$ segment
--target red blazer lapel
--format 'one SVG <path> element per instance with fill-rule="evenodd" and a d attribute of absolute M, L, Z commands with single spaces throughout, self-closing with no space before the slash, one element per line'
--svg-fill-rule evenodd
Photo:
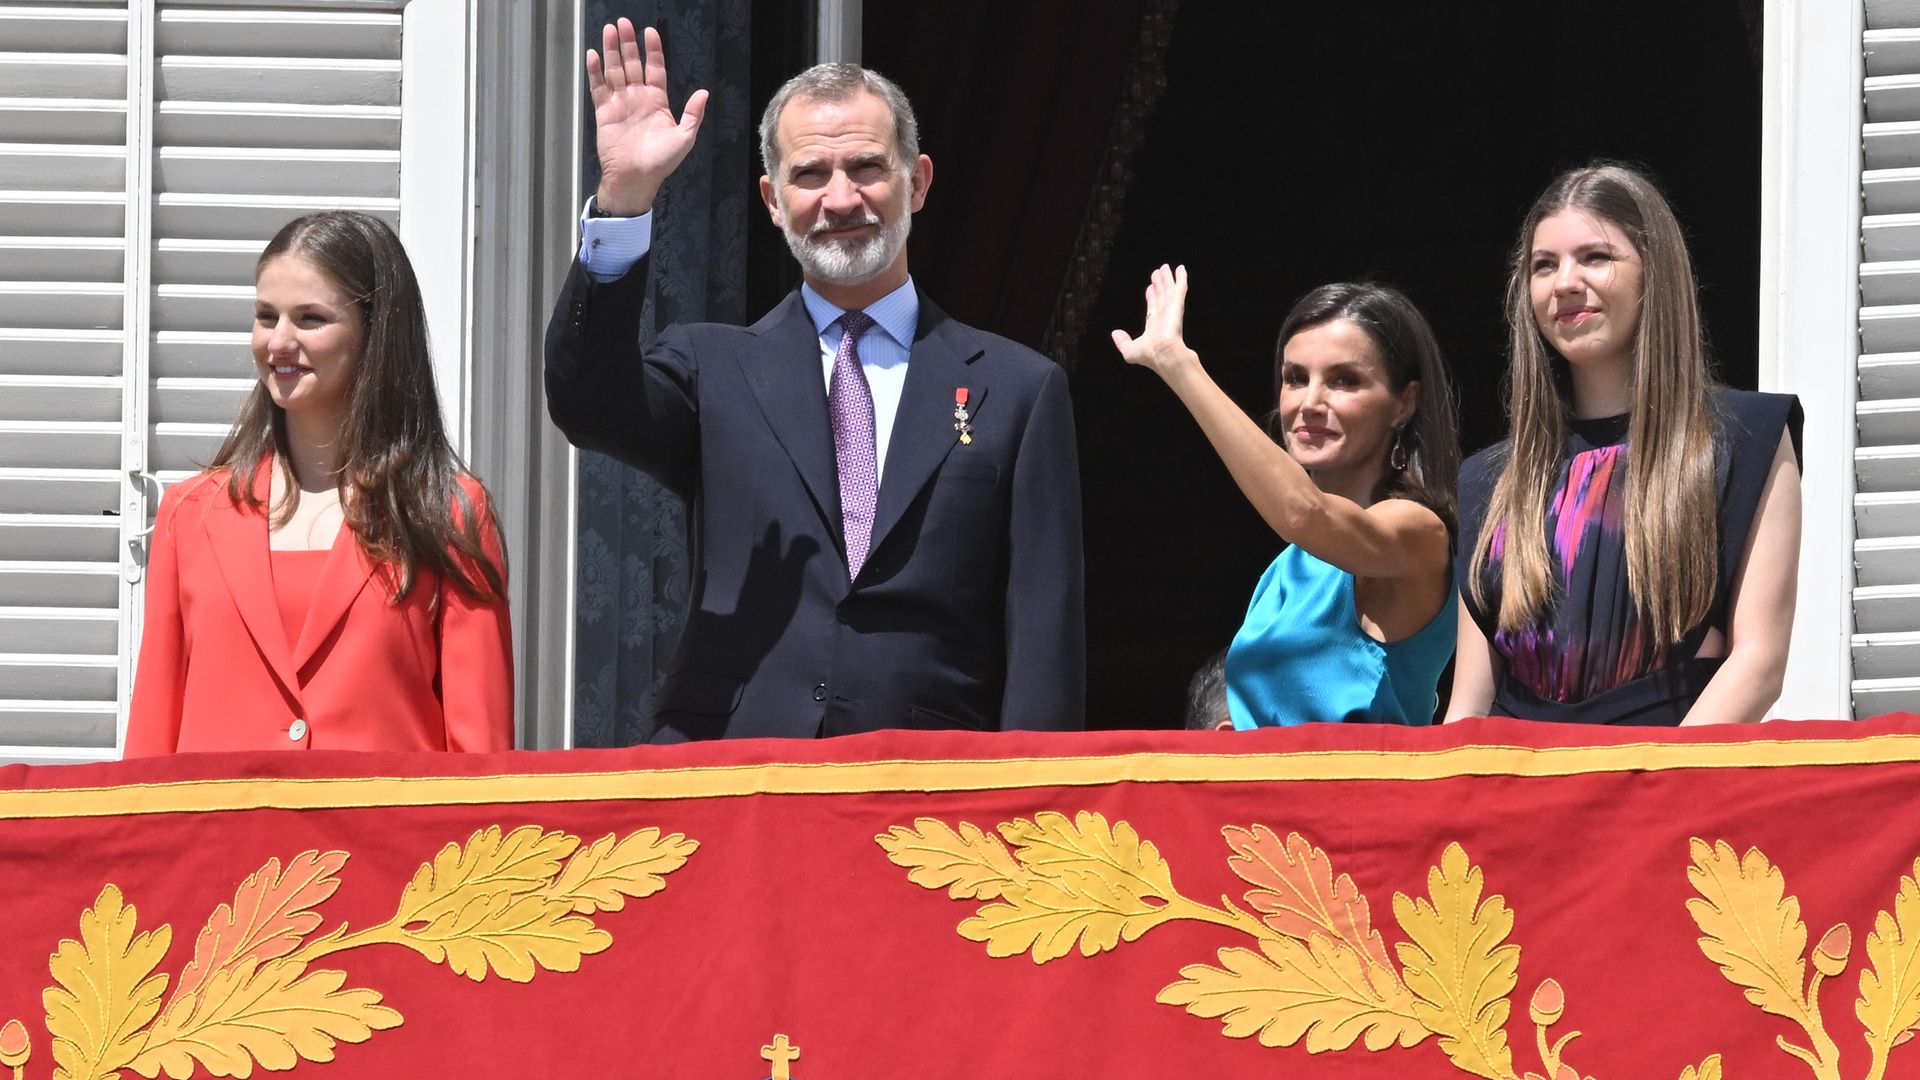
<path fill-rule="evenodd" d="M 222 503 L 204 517 L 209 546 L 242 621 L 259 652 L 283 687 L 297 698 L 299 689 L 273 587 L 269 558 L 267 514 L 228 501 L 223 492 L 214 496 Z M 264 467 L 259 473 L 258 493 L 263 499 L 269 475 Z"/>
<path fill-rule="evenodd" d="M 317 583 L 301 634 L 291 653 L 293 671 L 301 671 L 331 635 L 335 627 L 343 620 L 377 568 L 357 542 L 349 528 L 343 523 L 338 531 Z M 424 587 L 425 581 L 416 578 L 416 588 Z"/>

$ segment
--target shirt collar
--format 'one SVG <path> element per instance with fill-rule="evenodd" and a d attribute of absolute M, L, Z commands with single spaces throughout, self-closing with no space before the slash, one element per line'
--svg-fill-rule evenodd
<path fill-rule="evenodd" d="M 863 309 L 887 334 L 904 347 L 911 348 L 918 322 L 918 296 L 910 276 L 901 286 Z M 824 335 L 830 326 L 844 314 L 845 310 L 833 304 L 803 282 L 800 291 L 805 305 L 818 334 Z"/>

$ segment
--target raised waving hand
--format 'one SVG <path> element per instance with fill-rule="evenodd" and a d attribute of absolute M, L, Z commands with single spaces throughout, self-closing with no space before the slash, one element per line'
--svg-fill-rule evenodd
<path fill-rule="evenodd" d="M 1172 269 L 1164 264 L 1153 271 L 1145 295 L 1147 312 L 1143 329 L 1137 338 L 1117 329 L 1110 335 L 1125 362 L 1146 367 L 1167 378 L 1187 367 L 1198 363 L 1198 356 L 1184 341 L 1184 312 L 1188 283 L 1187 271 L 1184 266 Z"/>
<path fill-rule="evenodd" d="M 633 216 L 649 212 L 660 187 L 690 152 L 709 98 L 706 89 L 693 91 L 676 121 L 668 102 L 664 52 L 658 32 L 650 26 L 644 30 L 644 56 L 631 21 L 622 17 L 617 24 L 603 27 L 603 51 L 586 51 L 587 82 L 595 112 L 595 138 L 602 174 L 595 202 L 602 211 L 619 216 Z"/>

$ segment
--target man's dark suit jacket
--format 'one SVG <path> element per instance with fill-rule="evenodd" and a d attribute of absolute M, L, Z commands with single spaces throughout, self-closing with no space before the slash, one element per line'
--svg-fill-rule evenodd
<path fill-rule="evenodd" d="M 548 328 L 545 379 L 551 417 L 574 444 L 608 454 L 650 474 L 690 501 L 694 535 L 689 620 L 656 701 L 657 741 L 726 737 L 831 735 L 884 728 L 1075 729 L 1084 726 L 1084 628 L 1079 480 L 1072 415 L 1064 371 L 1032 350 L 950 319 L 921 294 L 918 329 L 882 475 L 870 553 L 856 581 L 849 582 L 819 336 L 797 291 L 752 327 L 700 324 L 672 327 L 644 352 L 637 341 L 650 259 L 614 282 L 596 283 L 576 260 Z M 972 444 L 961 444 L 953 416 L 957 387 L 967 390 Z"/>

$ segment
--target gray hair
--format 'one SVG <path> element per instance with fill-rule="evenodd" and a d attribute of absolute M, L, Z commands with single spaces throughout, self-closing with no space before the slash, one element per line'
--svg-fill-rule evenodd
<path fill-rule="evenodd" d="M 879 98 L 887 105 L 893 118 L 895 147 L 901 158 L 900 167 L 909 168 L 919 155 L 917 120 L 910 102 L 903 90 L 887 77 L 852 63 L 822 63 L 793 76 L 775 92 L 762 116 L 759 129 L 761 155 L 765 172 L 777 182 L 780 152 L 776 137 L 777 126 L 786 105 L 795 98 L 821 102 L 845 102 L 864 92 Z"/>

